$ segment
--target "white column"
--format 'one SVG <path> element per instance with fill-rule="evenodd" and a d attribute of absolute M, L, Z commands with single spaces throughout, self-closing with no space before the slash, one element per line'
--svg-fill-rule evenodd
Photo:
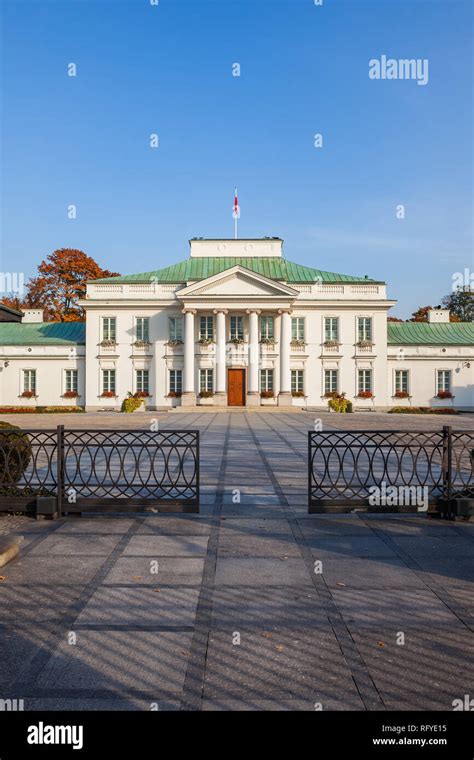
<path fill-rule="evenodd" d="M 194 318 L 197 310 L 188 309 L 190 310 L 182 310 L 185 316 L 184 323 L 184 366 L 183 381 L 182 406 L 196 405 L 195 382 L 195 363 Z"/>
<path fill-rule="evenodd" d="M 254 406 L 260 405 L 259 388 L 259 351 L 258 328 L 258 318 L 260 310 L 249 310 L 246 311 L 249 316 L 249 342 L 248 365 L 248 371 L 249 375 L 248 380 L 247 404 Z"/>
<path fill-rule="evenodd" d="M 280 310 L 281 318 L 280 353 L 280 389 L 278 399 L 279 405 L 292 405 L 291 386 L 290 357 L 291 327 L 291 322 L 290 311 L 286 310 Z"/>
<path fill-rule="evenodd" d="M 227 401 L 226 388 L 226 318 L 227 310 L 216 310 L 213 311 L 216 318 L 216 381 L 214 401 L 214 405 L 226 405 Z"/>

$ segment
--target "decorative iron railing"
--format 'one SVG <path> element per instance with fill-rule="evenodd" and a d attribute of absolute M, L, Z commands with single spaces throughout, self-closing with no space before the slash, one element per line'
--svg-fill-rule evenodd
<path fill-rule="evenodd" d="M 474 431 L 454 431 L 446 425 L 441 431 L 352 431 L 308 432 L 308 512 L 347 511 L 357 508 L 373 511 L 424 511 L 428 508 L 435 507 L 450 514 L 455 500 L 474 498 Z"/>
<path fill-rule="evenodd" d="M 199 431 L 155 431 L 65 430 L 62 425 L 55 430 L 45 431 L 23 430 L 8 435 L 0 429 L 0 511 L 20 510 L 32 512 L 38 499 L 49 497 L 55 499 L 55 513 L 95 511 L 133 511 L 139 509 L 155 508 L 159 511 L 199 512 Z"/>

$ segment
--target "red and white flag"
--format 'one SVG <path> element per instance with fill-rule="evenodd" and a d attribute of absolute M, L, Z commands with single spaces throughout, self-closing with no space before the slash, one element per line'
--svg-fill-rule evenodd
<path fill-rule="evenodd" d="M 235 219 L 239 219 L 240 217 L 240 207 L 238 203 L 238 195 L 237 186 L 235 189 L 234 197 L 233 214 L 233 218 Z"/>

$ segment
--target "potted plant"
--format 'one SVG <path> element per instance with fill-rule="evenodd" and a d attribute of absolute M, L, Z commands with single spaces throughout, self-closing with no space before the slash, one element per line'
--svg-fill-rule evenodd
<path fill-rule="evenodd" d="M 170 392 L 166 395 L 170 398 L 180 398 L 182 394 L 182 392 L 180 391 L 168 391 Z"/>
<path fill-rule="evenodd" d="M 213 338 L 205 337 L 200 337 L 197 342 L 201 345 L 203 346 L 207 346 L 211 345 L 214 341 Z"/>
<path fill-rule="evenodd" d="M 107 348 L 115 347 L 117 344 L 115 339 L 105 339 L 100 342 L 100 346 Z"/>
<path fill-rule="evenodd" d="M 133 345 L 138 348 L 145 348 L 149 346 L 150 345 L 150 341 L 139 339 L 141 340 L 135 340 L 134 344 Z"/>
<path fill-rule="evenodd" d="M 275 343 L 276 342 L 274 338 L 270 337 L 262 337 L 260 340 L 260 344 L 265 345 L 272 345 L 272 347 Z"/>
<path fill-rule="evenodd" d="M 21 393 L 21 397 L 24 398 L 37 398 L 36 392 L 31 390 L 26 390 Z"/>
<path fill-rule="evenodd" d="M 395 398 L 399 399 L 410 398 L 408 391 L 398 390 L 397 390 L 394 395 L 394 399 Z"/>
<path fill-rule="evenodd" d="M 116 396 L 115 392 L 110 390 L 108 391 L 104 391 L 101 393 L 101 397 L 104 398 L 115 398 Z"/>
<path fill-rule="evenodd" d="M 229 342 L 235 345 L 240 345 L 244 343 L 244 339 L 243 338 L 233 337 L 235 338 L 231 338 Z"/>
<path fill-rule="evenodd" d="M 167 345 L 173 348 L 179 347 L 179 346 L 183 345 L 183 340 L 179 339 L 171 339 L 167 341 Z"/>
<path fill-rule="evenodd" d="M 324 341 L 323 345 L 327 348 L 337 348 L 340 346 L 340 342 L 337 340 L 331 339 L 329 339 Z"/>
<path fill-rule="evenodd" d="M 371 399 L 373 398 L 373 394 L 372 391 L 359 391 L 357 395 L 358 398 L 365 399 Z"/>
<path fill-rule="evenodd" d="M 373 347 L 374 344 L 372 340 L 368 340 L 364 339 L 365 340 L 359 340 L 356 345 L 360 348 L 369 348 Z"/>
<path fill-rule="evenodd" d="M 324 398 L 325 398 L 329 399 L 338 397 L 339 395 L 337 391 L 327 391 L 326 393 L 325 391 Z"/>
<path fill-rule="evenodd" d="M 306 345 L 304 340 L 302 339 L 292 339 L 290 343 L 291 347 L 297 348 L 299 347 L 303 347 Z"/>

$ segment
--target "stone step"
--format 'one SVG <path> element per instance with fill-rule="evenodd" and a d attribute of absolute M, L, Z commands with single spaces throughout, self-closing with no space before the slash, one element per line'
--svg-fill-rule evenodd
<path fill-rule="evenodd" d="M 273 407 L 267 406 L 258 406 L 254 407 L 250 406 L 223 406 L 197 405 L 195 406 L 178 406 L 169 410 L 170 413 L 202 413 L 206 412 L 213 413 L 227 412 L 262 413 L 286 413 L 290 412 L 295 413 L 300 413 L 305 410 L 301 407 L 289 406 L 277 406 Z"/>

